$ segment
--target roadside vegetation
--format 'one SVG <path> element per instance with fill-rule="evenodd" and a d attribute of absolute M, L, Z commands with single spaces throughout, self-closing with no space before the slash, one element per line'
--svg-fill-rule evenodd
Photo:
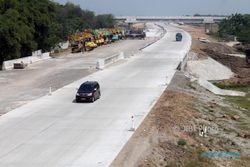
<path fill-rule="evenodd" d="M 82 10 L 79 6 L 69 2 L 64 5 L 59 4 L 49 0 L 24 0 L 20 1 L 16 0 L 0 0 L 0 65 L 3 61 L 28 56 L 32 55 L 32 51 L 40 49 L 47 52 L 59 42 L 67 40 L 67 37 L 75 32 L 90 28 L 108 28 L 113 27 L 115 23 L 113 15 L 109 14 L 97 15 L 93 12 L 88 10 Z"/>
<path fill-rule="evenodd" d="M 246 96 L 241 97 L 233 96 L 228 96 L 225 98 L 226 100 L 243 109 L 249 111 L 245 113 L 250 116 L 250 112 L 249 114 L 250 108 L 250 85 L 234 83 L 230 83 L 226 84 L 222 82 L 218 82 L 213 84 L 217 85 L 216 86 L 222 89 L 227 89 L 241 91 L 246 93 Z"/>
<path fill-rule="evenodd" d="M 236 36 L 239 41 L 244 43 L 249 44 L 250 42 L 250 15 L 248 14 L 244 15 L 240 14 L 232 14 L 228 19 L 224 19 L 219 25 L 219 29 L 218 33 L 220 37 L 235 36 Z"/>
<path fill-rule="evenodd" d="M 213 84 L 222 89 L 231 89 L 244 90 L 248 88 L 248 85 L 245 84 L 235 83 L 226 84 L 222 82 L 216 82 Z"/>

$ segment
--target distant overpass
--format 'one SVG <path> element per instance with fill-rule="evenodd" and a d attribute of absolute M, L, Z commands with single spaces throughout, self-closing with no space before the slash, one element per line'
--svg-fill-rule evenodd
<path fill-rule="evenodd" d="M 209 17 L 201 16 L 164 16 L 117 16 L 114 18 L 118 21 L 130 23 L 143 22 L 157 22 L 161 21 L 168 22 L 176 22 L 174 23 L 182 22 L 186 24 L 195 24 L 212 23 L 218 23 L 227 17 L 218 17 L 214 16 Z"/>

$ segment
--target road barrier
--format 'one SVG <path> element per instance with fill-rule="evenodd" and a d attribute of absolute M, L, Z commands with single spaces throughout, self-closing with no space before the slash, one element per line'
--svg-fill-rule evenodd
<path fill-rule="evenodd" d="M 192 57 L 196 56 L 196 53 L 193 52 L 189 52 L 189 53 L 185 55 L 184 59 L 182 60 L 177 68 L 177 70 L 182 71 L 184 71 L 186 67 L 187 63 L 191 56 Z"/>
<path fill-rule="evenodd" d="M 182 71 L 184 71 L 185 68 L 188 60 L 189 54 L 186 54 L 184 58 L 180 63 L 177 68 L 177 70 Z"/>
<path fill-rule="evenodd" d="M 51 58 L 49 52 L 43 53 L 42 54 L 41 50 L 37 50 L 39 51 L 32 52 L 32 56 L 25 57 L 17 59 L 12 60 L 4 61 L 2 66 L 2 70 L 9 70 L 14 68 L 14 64 L 20 63 L 28 65 L 29 64 L 30 64 L 43 60 Z"/>
<path fill-rule="evenodd" d="M 124 54 L 123 52 L 119 52 L 121 53 L 105 58 L 99 59 L 96 64 L 96 68 L 99 69 L 103 69 L 107 66 L 112 64 L 120 60 L 124 59 Z"/>
<path fill-rule="evenodd" d="M 59 43 L 59 46 L 62 48 L 60 49 L 64 49 L 64 50 L 69 48 L 69 41 L 65 41 L 67 42 L 62 43 L 64 42 Z"/>
<path fill-rule="evenodd" d="M 182 33 L 186 33 L 186 35 L 188 39 L 189 42 L 185 49 L 185 52 L 183 53 L 185 56 L 178 66 L 177 69 L 178 70 L 183 71 L 184 70 L 188 60 L 189 56 L 189 54 L 193 54 L 189 52 L 191 48 L 192 44 L 192 37 L 190 36 L 191 35 L 185 32 Z"/>

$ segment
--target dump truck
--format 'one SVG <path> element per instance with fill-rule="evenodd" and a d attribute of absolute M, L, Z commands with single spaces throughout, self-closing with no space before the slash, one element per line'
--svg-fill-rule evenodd
<path fill-rule="evenodd" d="M 141 39 L 145 39 L 146 35 L 146 33 L 142 30 L 126 30 L 125 35 L 126 38 L 130 38 L 135 39 L 136 38 Z"/>
<path fill-rule="evenodd" d="M 182 34 L 180 33 L 176 33 L 176 41 L 182 41 Z"/>
<path fill-rule="evenodd" d="M 134 23 L 136 24 L 128 25 L 130 26 L 126 28 L 125 32 L 125 36 L 126 38 L 139 39 L 145 39 L 146 35 L 145 30 L 145 23 Z"/>

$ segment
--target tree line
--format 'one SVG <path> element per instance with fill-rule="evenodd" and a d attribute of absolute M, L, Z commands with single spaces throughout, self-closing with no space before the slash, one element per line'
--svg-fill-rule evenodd
<path fill-rule="evenodd" d="M 97 15 L 92 11 L 80 9 L 80 6 L 69 2 L 64 5 L 59 4 L 49 0 L 0 0 L 0 66 L 3 61 L 28 56 L 32 55 L 32 51 L 40 49 L 44 51 L 48 51 L 58 43 L 58 42 L 65 41 L 69 35 L 81 30 L 92 28 L 110 28 L 114 26 L 115 22 L 113 15 L 109 14 Z"/>
<path fill-rule="evenodd" d="M 228 18 L 223 20 L 219 25 L 219 30 L 218 32 L 220 37 L 225 37 L 229 35 L 237 37 L 238 41 L 242 42 L 244 44 L 250 44 L 250 15 L 248 14 L 243 15 L 241 14 L 233 14 Z"/>

